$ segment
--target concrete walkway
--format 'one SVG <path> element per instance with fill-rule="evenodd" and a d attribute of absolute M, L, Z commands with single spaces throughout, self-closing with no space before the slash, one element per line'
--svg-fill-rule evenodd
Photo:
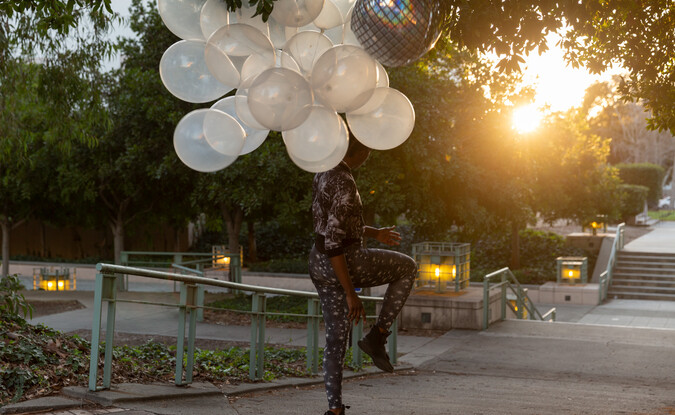
<path fill-rule="evenodd" d="M 675 254 L 675 222 L 660 222 L 651 226 L 653 230 L 647 234 L 640 237 L 626 244 L 623 250 L 634 252 L 672 253 Z"/>

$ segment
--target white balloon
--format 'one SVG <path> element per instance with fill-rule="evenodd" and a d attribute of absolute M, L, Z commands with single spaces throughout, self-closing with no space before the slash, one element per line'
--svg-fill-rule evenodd
<path fill-rule="evenodd" d="M 377 67 L 377 82 L 376 87 L 389 87 L 389 79 L 388 74 L 386 70 L 382 64 L 379 61 L 375 60 Z"/>
<path fill-rule="evenodd" d="M 272 130 L 281 131 L 295 128 L 304 122 L 309 115 L 313 104 L 313 95 L 308 82 L 298 73 L 286 68 L 272 68 L 265 71 L 253 80 L 248 92 L 248 105 L 255 119 L 262 125 Z"/>
<path fill-rule="evenodd" d="M 364 106 L 355 111 L 347 113 L 346 117 L 351 131 L 357 139 L 370 148 L 378 150 L 386 150 L 394 148 L 406 141 L 414 128 L 415 120 L 415 114 L 413 106 L 406 96 L 394 88 L 376 88 L 372 97 Z"/>
<path fill-rule="evenodd" d="M 229 13 L 227 9 L 227 4 L 221 0 L 207 0 L 207 1 L 202 8 L 200 15 L 200 24 L 204 40 L 207 39 L 220 28 L 230 23 L 229 20 Z"/>
<path fill-rule="evenodd" d="M 222 84 L 211 74 L 204 59 L 205 42 L 182 40 L 167 48 L 160 61 L 160 77 L 167 90 L 177 97 L 187 102 L 200 103 L 213 101 L 231 91 L 233 87 Z"/>
<path fill-rule="evenodd" d="M 344 23 L 343 16 L 340 11 L 340 10 L 334 2 L 333 0 L 325 0 L 323 7 L 320 14 L 314 19 L 313 24 L 322 29 L 330 29 L 341 25 Z"/>
<path fill-rule="evenodd" d="M 332 41 L 333 45 L 338 45 L 343 44 L 344 30 L 344 25 L 339 25 L 339 26 L 323 31 L 323 34 L 329 38 Z"/>
<path fill-rule="evenodd" d="M 189 40 L 204 40 L 200 23 L 200 16 L 202 8 L 207 0 L 158 0 L 158 8 L 161 19 L 170 31 L 182 39 Z"/>
<path fill-rule="evenodd" d="M 353 8 L 356 1 L 357 0 L 332 0 L 335 4 L 336 6 L 339 10 L 343 18 L 343 22 L 346 22 L 350 12 Z"/>
<path fill-rule="evenodd" d="M 181 119 L 175 129 L 174 136 L 174 147 L 177 154 L 181 161 L 191 169 L 202 172 L 214 172 L 222 169 L 233 163 L 237 157 L 222 154 L 211 147 L 207 141 L 204 132 L 204 121 L 210 109 L 199 109 L 189 113 Z"/>
<path fill-rule="evenodd" d="M 287 148 L 288 153 L 299 159 L 310 162 L 315 162 L 323 160 L 330 156 L 338 145 L 340 139 L 349 139 L 342 135 L 341 127 L 342 119 L 334 110 L 321 106 L 314 106 L 311 110 L 310 114 L 306 121 L 296 128 L 288 130 L 282 132 L 282 136 Z"/>
<path fill-rule="evenodd" d="M 249 25 L 236 23 L 225 26 L 216 31 L 208 40 L 205 51 L 205 59 L 209 69 L 213 75 L 223 83 L 237 88 L 245 77 L 242 78 L 242 71 L 247 59 L 253 55 L 258 55 L 255 59 L 257 65 L 274 66 L 276 60 L 274 48 L 269 39 L 258 30 Z M 257 71 L 250 69 L 248 75 Z"/>
<path fill-rule="evenodd" d="M 299 65 L 293 57 L 288 53 L 284 51 L 282 51 L 280 55 L 280 67 L 287 68 L 299 73 L 302 73 L 301 69 Z"/>
<path fill-rule="evenodd" d="M 319 58 L 325 52 L 333 47 L 331 40 L 319 32 L 309 31 L 303 31 L 298 33 L 290 39 L 288 41 L 284 50 L 293 58 L 300 68 L 300 72 L 304 75 L 310 74 L 315 63 Z"/>
<path fill-rule="evenodd" d="M 251 127 L 242 122 L 240 118 L 238 117 L 236 109 L 236 96 L 229 96 L 218 101 L 210 107 L 222 111 L 236 119 L 244 130 L 246 135 L 243 147 L 240 151 L 240 155 L 248 154 L 258 148 L 262 144 L 269 134 L 269 129 L 258 130 Z"/>
<path fill-rule="evenodd" d="M 245 132 L 240 123 L 231 116 L 220 110 L 211 108 L 205 115 L 203 128 L 205 137 L 210 146 L 217 151 L 222 154 L 235 157 L 239 156 L 245 141 Z"/>
<path fill-rule="evenodd" d="M 274 18 L 269 18 L 268 21 L 269 33 L 269 37 L 273 44 L 276 49 L 283 49 L 285 46 L 287 41 L 297 33 L 298 33 L 298 27 L 290 27 L 285 25 L 278 22 Z"/>
<path fill-rule="evenodd" d="M 248 86 L 242 86 L 238 88 L 235 97 L 235 104 L 237 116 L 241 120 L 243 125 L 259 130 L 263 130 L 267 128 L 259 123 L 255 118 L 251 112 L 248 102 Z"/>
<path fill-rule="evenodd" d="M 269 31 L 268 24 L 262 20 L 262 15 L 253 16 L 256 14 L 256 7 L 250 7 L 246 6 L 248 0 L 242 1 L 242 7 L 233 12 L 230 13 L 230 23 L 237 23 L 246 24 L 256 28 L 257 29 L 262 32 L 265 36 L 269 37 Z"/>
<path fill-rule="evenodd" d="M 338 112 L 348 112 L 363 106 L 371 96 L 377 83 L 377 68 L 375 60 L 371 57 L 361 48 L 350 45 L 338 45 L 327 51 L 316 61 L 311 74 L 311 82 L 312 88 L 319 101 L 332 107 Z"/>
<path fill-rule="evenodd" d="M 288 150 L 289 158 L 300 168 L 309 172 L 316 173 L 326 171 L 331 169 L 338 165 L 344 157 L 347 151 L 349 143 L 349 133 L 346 125 L 340 116 L 340 125 L 339 130 L 336 135 L 340 137 L 337 141 L 337 145 L 331 154 L 324 159 L 317 161 L 309 161 L 298 158 Z"/>
<path fill-rule="evenodd" d="M 353 6 L 349 11 L 345 20 L 343 38 L 342 44 L 351 45 L 362 47 L 358 39 L 352 29 L 351 24 L 351 18 L 353 11 Z"/>
<path fill-rule="evenodd" d="M 277 0 L 274 5 L 271 15 L 275 20 L 287 26 L 298 27 L 304 26 L 316 19 L 320 14 L 324 4 L 324 0 Z"/>

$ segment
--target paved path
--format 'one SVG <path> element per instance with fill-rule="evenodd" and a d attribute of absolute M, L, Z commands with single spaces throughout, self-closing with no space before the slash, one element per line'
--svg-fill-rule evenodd
<path fill-rule="evenodd" d="M 670 253 L 675 253 L 675 222 L 669 222 L 660 222 L 652 226 L 652 231 L 626 244 L 624 248 L 626 251 L 641 252 Z"/>

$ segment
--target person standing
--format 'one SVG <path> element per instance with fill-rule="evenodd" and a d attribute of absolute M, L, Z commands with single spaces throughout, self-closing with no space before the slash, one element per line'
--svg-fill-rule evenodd
<path fill-rule="evenodd" d="M 389 329 L 409 296 L 417 271 L 417 265 L 413 259 L 401 253 L 388 250 L 363 248 L 362 243 L 363 237 L 370 237 L 388 245 L 398 245 L 401 238 L 395 227 L 375 228 L 366 226 L 362 217 L 363 207 L 352 172 L 366 161 L 371 151 L 350 134 L 349 148 L 341 163 L 331 170 L 316 174 L 313 181 L 312 215 L 316 237 L 309 258 L 310 277 L 319 294 L 326 331 L 326 341 L 323 364 L 325 385 L 329 409 L 324 415 L 342 415 L 347 407 L 342 402 L 342 378 L 344 361 L 351 323 L 366 318 L 365 310 L 354 289 L 388 284 L 381 310 L 376 322 L 367 335 L 358 342 L 359 347 L 372 358 L 375 365 L 383 371 L 394 372 L 385 348 L 386 339 L 391 333 Z"/>

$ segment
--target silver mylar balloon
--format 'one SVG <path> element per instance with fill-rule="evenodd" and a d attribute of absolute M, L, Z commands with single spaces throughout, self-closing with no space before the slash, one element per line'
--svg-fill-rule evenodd
<path fill-rule="evenodd" d="M 446 0 L 357 0 L 351 15 L 351 27 L 362 46 L 369 54 L 386 66 L 393 67 L 406 65 L 418 59 L 432 48 L 440 36 L 445 14 L 443 4 Z"/>

